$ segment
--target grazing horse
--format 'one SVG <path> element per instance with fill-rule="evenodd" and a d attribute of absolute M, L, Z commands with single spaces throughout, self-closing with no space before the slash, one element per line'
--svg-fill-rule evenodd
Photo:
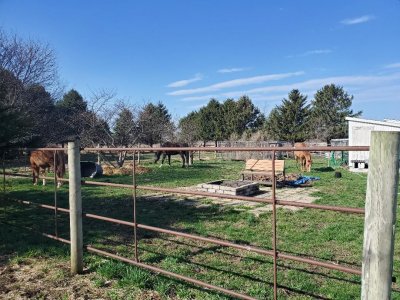
<path fill-rule="evenodd" d="M 186 166 L 187 168 L 189 165 L 189 151 L 157 151 L 155 154 L 155 159 L 154 163 L 157 163 L 160 158 L 162 153 L 162 158 L 160 167 L 162 166 L 164 162 L 166 157 L 168 156 L 168 163 L 170 167 L 171 165 L 171 155 L 175 155 L 179 154 L 181 156 L 182 160 L 182 168 Z M 162 144 L 161 143 L 160 147 L 175 147 L 173 148 L 182 147 L 188 147 L 188 143 L 178 143 L 166 142 Z"/>
<path fill-rule="evenodd" d="M 62 182 L 57 179 L 64 177 L 65 171 L 66 155 L 63 150 L 57 151 L 54 158 L 54 151 L 46 150 L 35 150 L 30 153 L 30 164 L 32 169 L 33 177 L 33 184 L 37 185 L 38 180 L 40 171 L 42 168 L 42 173 L 46 174 L 46 168 L 53 167 L 57 180 L 57 187 L 61 186 Z M 43 179 L 43 185 L 47 184 L 46 183 L 45 179 Z"/>
<path fill-rule="evenodd" d="M 297 165 L 300 161 L 300 167 L 301 171 L 305 171 L 310 172 L 311 170 L 312 160 L 311 155 L 309 151 L 294 151 L 294 155 L 296 160 Z M 305 143 L 303 142 L 298 142 L 300 143 L 295 143 L 294 146 L 296 148 L 303 147 L 307 147 Z"/>

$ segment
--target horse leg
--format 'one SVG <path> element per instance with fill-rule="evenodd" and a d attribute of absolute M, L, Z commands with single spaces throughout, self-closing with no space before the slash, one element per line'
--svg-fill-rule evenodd
<path fill-rule="evenodd" d="M 38 167 L 35 165 L 31 165 L 33 178 L 33 184 L 36 185 L 37 185 L 39 174 L 39 167 Z"/>
<path fill-rule="evenodd" d="M 161 165 L 160 163 L 160 169 L 162 167 L 166 157 L 166 155 L 164 152 L 162 155 Z"/>
<path fill-rule="evenodd" d="M 43 173 L 43 177 L 46 177 L 47 173 L 46 172 L 46 168 L 43 168 L 42 175 Z M 43 186 L 47 185 L 46 184 L 46 180 L 47 179 L 43 178 Z"/>
<path fill-rule="evenodd" d="M 182 161 L 182 168 L 186 167 L 185 166 L 185 156 L 181 151 L 180 154 Z"/>
<path fill-rule="evenodd" d="M 171 166 L 171 154 L 167 154 L 168 156 L 168 162 L 170 168 Z"/>
<path fill-rule="evenodd" d="M 311 156 L 307 158 L 307 172 L 311 172 L 311 167 L 312 163 Z"/>
<path fill-rule="evenodd" d="M 306 159 L 306 158 L 304 155 L 301 159 L 301 170 L 305 172 L 306 170 L 306 162 L 307 164 Z"/>
<path fill-rule="evenodd" d="M 58 179 L 62 177 L 61 174 L 61 173 L 58 167 L 57 166 L 54 171 L 56 175 L 56 180 L 55 184 L 57 184 L 57 188 L 60 188 L 62 184 L 62 182 Z"/>
<path fill-rule="evenodd" d="M 294 153 L 294 157 L 296 161 L 296 165 L 297 169 L 299 165 L 298 163 L 299 157 L 295 154 L 297 153 Z"/>
<path fill-rule="evenodd" d="M 154 163 L 157 163 L 159 160 L 161 156 L 161 153 L 160 152 L 156 152 L 155 154 L 155 158 Z"/>
<path fill-rule="evenodd" d="M 186 163 L 186 167 L 188 168 L 190 164 L 190 155 L 191 155 L 190 151 L 186 151 L 185 153 Z"/>

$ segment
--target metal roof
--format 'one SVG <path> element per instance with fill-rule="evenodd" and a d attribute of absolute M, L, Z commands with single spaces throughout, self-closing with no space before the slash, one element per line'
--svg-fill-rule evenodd
<path fill-rule="evenodd" d="M 351 117 L 346 117 L 346 120 L 349 121 L 361 123 L 373 124 L 385 126 L 392 127 L 400 128 L 400 121 L 398 120 L 390 120 L 380 121 L 364 119 Z"/>

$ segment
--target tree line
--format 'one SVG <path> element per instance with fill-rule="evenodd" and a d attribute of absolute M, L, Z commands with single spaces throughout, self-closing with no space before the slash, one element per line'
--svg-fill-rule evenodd
<path fill-rule="evenodd" d="M 118 99 L 115 93 L 105 90 L 96 91 L 86 99 L 74 89 L 62 94 L 58 78 L 58 69 L 54 52 L 48 45 L 33 40 L 22 40 L 18 36 L 5 33 L 0 29 L 0 147 L 44 146 L 61 142 L 73 136 L 80 136 L 83 146 L 128 147 L 139 144 L 152 146 L 161 142 L 177 140 L 194 145 L 199 141 L 203 143 L 248 137 L 257 132 L 266 138 L 294 142 L 315 138 L 329 142 L 333 138 L 342 138 L 347 136 L 347 125 L 345 120 L 347 116 L 359 116 L 362 112 L 354 112 L 351 108 L 353 97 L 341 87 L 333 84 L 327 85 L 318 90 L 311 101 L 297 89 L 291 91 L 266 117 L 247 95 L 236 100 L 229 98 L 222 102 L 212 99 L 205 106 L 184 116 L 175 124 L 167 108 L 162 102 L 139 105 L 129 103 Z M 126 153 L 121 153 L 117 161 L 119 165 L 123 163 Z"/>
<path fill-rule="evenodd" d="M 353 97 L 344 91 L 343 87 L 329 84 L 317 91 L 309 104 L 306 96 L 302 94 L 296 88 L 289 92 L 288 97 L 283 99 L 281 104 L 276 106 L 266 118 L 247 96 L 242 96 L 238 100 L 228 99 L 222 103 L 214 99 L 210 100 L 208 104 L 197 111 L 192 112 L 180 120 L 179 125 L 182 135 L 188 142 L 201 141 L 205 144 L 208 141 L 220 141 L 230 139 L 236 140 L 244 136 L 248 137 L 257 132 L 261 132 L 264 139 L 272 139 L 291 142 L 292 144 L 309 139 L 316 139 L 325 141 L 329 143 L 331 139 L 347 137 L 347 128 L 346 117 L 356 117 L 361 115 L 362 111 L 354 112 L 351 108 Z"/>

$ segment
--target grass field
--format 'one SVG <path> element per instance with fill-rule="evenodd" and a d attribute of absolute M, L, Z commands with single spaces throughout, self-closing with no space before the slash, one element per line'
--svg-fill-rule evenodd
<path fill-rule="evenodd" d="M 159 266 L 168 270 L 263 299 L 270 299 L 272 295 L 272 259 L 257 254 L 147 231 L 139 230 L 139 257 L 142 262 Z M 244 206 L 239 209 L 214 204 L 207 199 L 198 200 L 205 204 L 198 206 L 186 205 L 185 200 L 191 197 L 146 197 L 147 193 L 139 192 L 138 205 L 138 222 L 144 224 L 233 241 L 238 243 L 255 245 L 267 249 L 272 248 L 272 234 L 271 213 L 267 212 L 256 217 Z M 1 267 L 12 269 L 19 266 L 40 264 L 45 277 L 49 288 L 42 288 L 41 292 L 31 294 L 28 298 L 45 299 L 68 299 L 72 293 L 78 294 L 83 289 L 74 291 L 52 288 L 52 283 L 74 280 L 68 274 L 68 247 L 17 227 L 22 225 L 53 234 L 54 222 L 52 211 L 3 201 L 0 213 L 1 228 L 0 261 Z M 363 228 L 363 216 L 311 209 L 304 209 L 296 212 L 281 209 L 277 210 L 278 250 L 285 253 L 340 263 L 349 266 L 361 268 Z M 84 258 L 87 271 L 83 276 L 94 291 L 92 297 L 111 299 L 229 299 L 229 297 L 148 272 L 135 267 L 86 253 Z M 279 299 L 355 299 L 360 297 L 360 277 L 291 261 L 279 261 L 278 269 Z M 217 179 L 237 179 L 244 162 L 206 160 L 197 162 L 188 169 L 182 169 L 176 160 L 171 167 L 159 168 L 148 161 L 143 162 L 152 171 L 137 177 L 137 184 L 167 187 L 189 186 Z M 351 173 L 341 168 L 343 178 L 334 178 L 334 170 L 327 168 L 327 162 L 322 159 L 313 164 L 312 176 L 318 176 L 322 179 L 314 183 L 318 199 L 315 203 L 356 207 L 364 207 L 366 175 Z M 106 187 L 83 186 L 83 211 L 125 220 L 132 221 L 131 191 Z M 133 259 L 133 232 L 131 228 L 95 220 L 84 220 L 84 243 Z M 11 178 L 6 181 L 7 196 L 40 203 L 52 204 L 54 191 L 52 183 L 46 186 L 33 186 L 30 179 Z M 61 213 L 58 220 L 60 237 L 69 238 L 69 220 L 67 215 Z M 400 277 L 400 253 L 399 234 L 396 233 L 394 276 Z M 99 181 L 122 183 L 131 183 L 132 176 L 103 176 Z M 59 206 L 68 208 L 68 188 L 64 185 L 59 191 Z M 298 172 L 293 161 L 288 161 L 287 173 Z M 12 286 L 1 274 L 0 284 Z M 400 292 L 393 291 L 393 299 L 400 299 Z"/>

